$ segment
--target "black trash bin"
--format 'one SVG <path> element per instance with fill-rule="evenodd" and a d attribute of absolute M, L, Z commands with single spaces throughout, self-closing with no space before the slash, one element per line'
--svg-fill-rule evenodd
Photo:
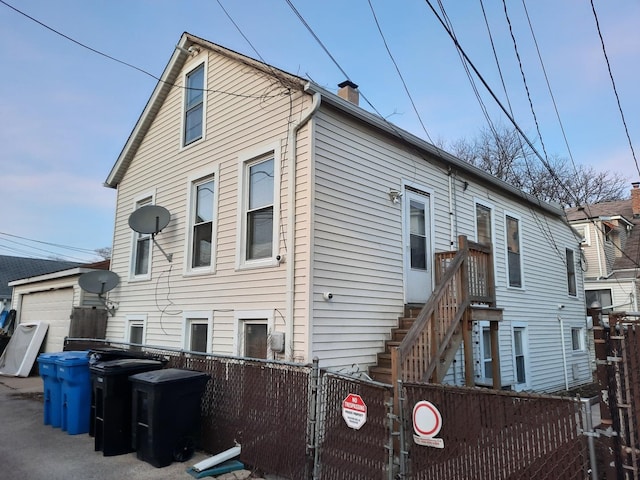
<path fill-rule="evenodd" d="M 124 454 L 132 451 L 131 442 L 131 384 L 128 380 L 128 376 L 144 372 L 161 369 L 164 365 L 161 361 L 137 358 L 123 358 L 113 360 L 97 362 L 90 367 L 92 386 L 92 411 L 93 431 L 95 439 L 95 451 L 102 451 L 104 456 L 111 456 Z"/>
<path fill-rule="evenodd" d="M 164 467 L 175 461 L 186 461 L 192 456 L 199 436 L 202 394 L 210 377 L 205 373 L 188 370 L 171 368 L 132 375 L 129 379 L 132 383 L 132 447 L 136 450 L 138 458 L 156 467 Z"/>

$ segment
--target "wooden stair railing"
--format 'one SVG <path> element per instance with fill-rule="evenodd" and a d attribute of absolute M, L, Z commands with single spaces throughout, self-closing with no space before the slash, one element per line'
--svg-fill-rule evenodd
<path fill-rule="evenodd" d="M 465 349 L 465 369 L 467 377 L 467 384 L 473 384 L 473 366 L 471 344 L 471 316 L 470 307 L 474 304 L 483 304 L 495 308 L 495 291 L 491 247 L 469 242 L 464 235 L 458 238 L 458 252 L 447 252 L 436 254 L 436 288 L 398 347 L 391 349 L 391 371 L 392 383 L 395 387 L 398 380 L 404 381 L 441 383 L 460 345 L 464 339 Z"/>

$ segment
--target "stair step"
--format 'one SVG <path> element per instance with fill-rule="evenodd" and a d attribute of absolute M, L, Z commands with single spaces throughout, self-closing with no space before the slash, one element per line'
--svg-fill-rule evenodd
<path fill-rule="evenodd" d="M 392 379 L 391 368 L 386 368 L 378 366 L 374 366 L 369 368 L 369 376 L 374 380 L 383 383 L 392 384 Z"/>
<path fill-rule="evenodd" d="M 407 334 L 409 330 L 410 329 L 398 328 L 393 328 L 391 332 L 391 339 L 394 340 L 399 340 L 401 341 Z"/>
<path fill-rule="evenodd" d="M 411 317 L 399 317 L 399 328 L 406 329 L 410 329 L 414 323 L 415 322 L 415 318 Z"/>
<path fill-rule="evenodd" d="M 377 366 L 380 367 L 387 368 L 391 368 L 391 353 L 387 352 L 382 352 L 384 353 L 378 353 L 377 356 Z"/>
<path fill-rule="evenodd" d="M 422 309 L 424 305 L 422 304 L 407 304 L 409 305 L 405 305 L 404 314 L 405 318 L 415 318 L 419 314 Z"/>

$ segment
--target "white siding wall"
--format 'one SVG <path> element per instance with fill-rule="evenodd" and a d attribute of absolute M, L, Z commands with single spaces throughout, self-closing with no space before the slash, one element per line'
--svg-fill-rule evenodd
<path fill-rule="evenodd" d="M 578 297 L 568 296 L 564 248 L 572 248 L 579 260 L 578 245 L 569 227 L 560 219 L 533 208 L 482 183 L 474 177 L 453 173 L 452 209 L 455 215 L 450 215 L 447 168 L 433 159 L 424 159 L 398 145 L 390 144 L 327 107 L 317 116 L 315 166 L 316 186 L 313 285 L 313 354 L 318 356 L 324 366 L 349 369 L 355 362 L 362 370 L 375 362 L 375 352 L 381 350 L 403 307 L 403 262 L 401 205 L 390 202 L 388 192 L 390 188 L 400 189 L 403 183 L 418 184 L 431 191 L 435 246 L 435 251 L 450 251 L 452 223 L 454 236 L 465 235 L 475 240 L 475 199 L 484 199 L 493 205 L 497 294 L 498 306 L 504 308 L 504 320 L 500 329 L 502 384 L 514 384 L 514 360 L 511 351 L 513 336 L 511 322 L 521 322 L 527 326 L 530 388 L 541 390 L 560 389 L 564 384 L 564 369 L 558 315 L 562 315 L 566 327 L 564 333 L 566 353 L 571 348 L 570 325 L 584 325 L 585 319 L 582 281 L 578 264 Z M 524 289 L 507 288 L 505 240 L 505 211 L 520 218 Z M 324 291 L 331 291 L 335 297 L 328 302 L 321 297 Z M 589 370 L 585 359 L 584 370 Z"/>
<path fill-rule="evenodd" d="M 283 156 L 287 150 L 288 127 L 310 103 L 310 96 L 293 91 L 292 103 L 275 80 L 223 56 L 205 50 L 183 68 L 190 71 L 207 56 L 206 138 L 184 148 L 180 147 L 183 94 L 181 75 L 157 115 L 118 188 L 112 268 L 121 278 L 121 283 L 110 295 L 119 305 L 115 316 L 109 319 L 107 337 L 118 341 L 125 338 L 126 315 L 147 314 L 145 344 L 182 348 L 183 311 L 213 311 L 213 353 L 233 354 L 234 311 L 263 310 L 275 311 L 274 331 L 285 331 L 285 265 L 237 270 L 236 248 L 239 231 L 238 193 L 240 188 L 239 165 L 243 154 L 275 145 L 283 155 L 275 158 L 282 188 L 280 199 L 279 244 L 274 245 L 274 251 L 286 255 L 291 247 L 285 244 L 288 194 L 286 168 Z M 216 172 L 217 208 L 214 213 L 215 231 L 215 272 L 200 275 L 185 274 L 185 241 L 188 222 L 187 213 L 188 179 L 193 172 Z M 155 238 L 162 249 L 173 255 L 172 263 L 154 246 L 150 281 L 130 281 L 129 276 L 133 234 L 127 223 L 136 199 L 148 193 L 155 193 L 155 203 L 171 211 L 171 223 Z M 308 150 L 308 128 L 298 134 L 298 180 L 300 193 L 297 204 L 296 238 L 302 253 L 307 254 L 303 246 L 309 241 L 307 218 L 309 197 L 302 194 L 307 187 L 309 170 L 305 160 Z M 300 255 L 296 267 L 296 324 L 306 323 L 307 310 L 302 299 L 306 297 L 308 260 Z M 306 350 L 306 327 L 295 328 L 295 358 L 303 361 Z"/>

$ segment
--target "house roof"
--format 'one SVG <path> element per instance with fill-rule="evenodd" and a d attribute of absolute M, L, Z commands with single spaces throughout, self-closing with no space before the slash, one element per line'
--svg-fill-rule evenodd
<path fill-rule="evenodd" d="M 602 217 L 620 216 L 624 218 L 627 222 L 632 223 L 633 215 L 631 198 L 626 200 L 612 201 L 592 204 L 582 207 L 577 207 L 566 209 L 567 220 L 571 222 L 594 219 Z"/>
<path fill-rule="evenodd" d="M 0 298 L 5 299 L 11 298 L 12 292 L 12 288 L 8 286 L 9 282 L 16 280 L 60 271 L 79 266 L 80 263 L 74 262 L 18 257 L 0 255 Z"/>
<path fill-rule="evenodd" d="M 615 259 L 612 270 L 616 271 L 623 270 L 636 270 L 640 261 L 640 218 L 634 218 L 631 199 L 623 200 L 598 203 L 580 207 L 571 208 L 566 210 L 567 220 L 574 223 L 582 221 L 601 219 L 608 223 L 610 218 L 617 217 L 625 223 L 632 226 L 630 234 L 626 241 L 622 254 Z M 632 275 L 637 275 L 637 272 Z"/>
<path fill-rule="evenodd" d="M 307 80 L 185 32 L 181 37 L 166 67 L 133 130 L 123 148 L 105 182 L 106 187 L 117 188 L 161 106 L 166 99 L 189 55 L 189 47 L 201 47 L 209 49 L 278 78 L 282 83 L 310 94 L 319 94 L 323 102 L 403 142 L 412 148 L 438 158 L 447 165 L 490 184 L 502 191 L 554 215 L 564 217 L 564 212 L 559 205 L 546 203 L 529 194 L 525 193 L 509 184 L 462 160 L 377 116 Z"/>

